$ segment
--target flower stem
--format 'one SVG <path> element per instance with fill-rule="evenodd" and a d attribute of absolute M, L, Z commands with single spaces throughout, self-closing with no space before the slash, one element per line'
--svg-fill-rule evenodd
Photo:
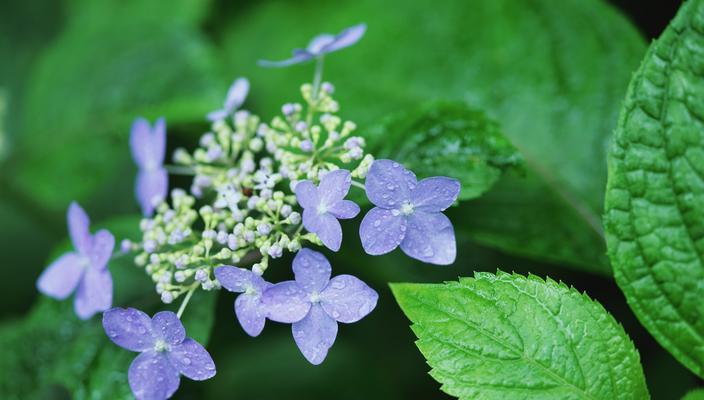
<path fill-rule="evenodd" d="M 316 64 L 315 68 L 313 84 L 313 91 L 312 96 L 313 102 L 317 102 L 321 84 L 323 71 L 323 57 L 319 56 L 316 60 Z"/>
<path fill-rule="evenodd" d="M 172 165 L 166 165 L 164 166 L 168 173 L 176 175 L 195 175 L 195 171 L 192 168 L 188 167 Z"/>
<path fill-rule="evenodd" d="M 198 287 L 197 285 L 193 285 L 188 291 L 177 312 L 177 317 L 180 319 L 183 313 L 193 294 L 197 288 Z"/>
<path fill-rule="evenodd" d="M 351 182 L 352 186 L 354 186 L 361 189 L 366 191 L 366 189 L 365 185 L 359 182 L 352 180 Z"/>

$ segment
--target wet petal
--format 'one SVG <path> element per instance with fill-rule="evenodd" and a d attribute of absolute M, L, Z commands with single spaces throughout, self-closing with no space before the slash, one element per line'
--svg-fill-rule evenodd
<path fill-rule="evenodd" d="M 389 210 L 376 207 L 367 212 L 360 225 L 360 236 L 363 247 L 366 253 L 372 255 L 379 255 L 387 253 L 395 249 L 403 240 L 406 233 L 406 219 L 395 210 Z"/>
<path fill-rule="evenodd" d="M 411 194 L 411 200 L 415 208 L 422 211 L 431 212 L 438 212 L 443 211 L 453 204 L 460 192 L 460 183 L 455 179 L 444 177 L 432 177 L 421 180 Z"/>
<path fill-rule="evenodd" d="M 325 289 L 321 294 L 321 304 L 326 313 L 334 319 L 340 322 L 347 323 L 352 323 L 358 321 L 367 315 L 375 308 L 378 298 L 378 293 L 356 277 L 349 275 L 340 275 L 333 278 Z"/>
<path fill-rule="evenodd" d="M 215 269 L 215 276 L 224 288 L 230 291 L 238 293 L 244 293 L 249 285 L 261 292 L 264 290 L 266 283 L 262 277 L 247 269 L 230 266 L 220 266 Z"/>
<path fill-rule="evenodd" d="M 154 211 L 154 204 L 155 198 L 162 200 L 166 198 L 168 187 L 168 173 L 163 167 L 152 171 L 143 170 L 138 172 L 135 188 L 136 197 L 141 207 L 144 216 L 151 216 Z"/>
<path fill-rule="evenodd" d="M 300 63 L 305 62 L 315 57 L 315 55 L 311 53 L 306 50 L 300 49 L 295 49 L 292 57 L 286 60 L 278 61 L 259 60 L 257 65 L 264 67 L 285 67 L 296 64 Z"/>
<path fill-rule="evenodd" d="M 241 106 L 244 102 L 248 94 L 250 85 L 249 86 L 249 81 L 245 78 L 237 78 L 233 83 L 229 89 L 227 95 L 226 100 L 224 104 L 224 110 L 229 114 L 233 112 Z"/>
<path fill-rule="evenodd" d="M 258 336 L 262 331 L 265 325 L 266 311 L 265 305 L 261 301 L 261 295 L 240 294 L 235 301 L 235 313 L 240 324 L 246 333 L 251 336 L 254 337 Z"/>
<path fill-rule="evenodd" d="M 265 290 L 261 298 L 267 313 L 267 317 L 271 320 L 284 323 L 291 323 L 299 321 L 305 317 L 311 306 L 308 293 L 303 290 L 297 282 L 293 281 L 287 281 L 275 284 Z"/>
<path fill-rule="evenodd" d="M 173 366 L 165 353 L 160 353 L 152 351 L 147 351 L 137 356 L 131 364 L 128 371 L 128 379 L 130 387 L 134 395 L 137 400 L 163 400 L 172 396 L 178 388 L 180 383 L 179 371 Z"/>
<path fill-rule="evenodd" d="M 153 348 L 155 341 L 152 331 L 152 324 L 151 319 L 148 315 L 141 311 L 133 308 L 113 308 L 103 313 L 103 318 L 102 323 L 105 331 L 110 340 L 119 346 L 131 351 L 144 351 Z"/>
<path fill-rule="evenodd" d="M 311 364 L 317 365 L 323 362 L 327 355 L 328 351 L 335 341 L 338 329 L 337 323 L 334 319 L 327 315 L 319 304 L 314 304 L 307 316 L 302 320 L 293 324 L 292 329 L 294 340 L 304 356 Z"/>
<path fill-rule="evenodd" d="M 377 206 L 387 208 L 396 208 L 405 202 L 410 200 L 411 191 L 415 188 L 417 181 L 415 175 L 395 161 L 381 159 L 373 162 L 370 168 L 365 181 L 366 192 L 367 196 L 372 203 Z"/>
<path fill-rule="evenodd" d="M 177 315 L 170 311 L 162 311 L 155 314 L 152 319 L 152 329 L 155 335 L 170 344 L 175 345 L 183 342 L 186 336 L 184 327 Z"/>
<path fill-rule="evenodd" d="M 83 209 L 76 202 L 72 202 L 69 207 L 67 214 L 69 233 L 72 242 L 76 250 L 83 255 L 87 255 L 90 250 L 92 242 L 92 237 L 89 230 L 90 221 L 89 218 Z"/>
<path fill-rule="evenodd" d="M 85 272 L 77 290 L 74 303 L 74 308 L 77 315 L 82 319 L 88 319 L 96 313 L 104 311 L 112 307 L 113 284 L 112 278 L 108 269 L 100 269 L 88 267 Z"/>
<path fill-rule="evenodd" d="M 57 299 L 62 300 L 69 296 L 77 287 L 82 277 L 86 267 L 86 259 L 75 253 L 66 253 L 58 258 L 43 271 L 37 281 L 37 287 L 40 292 L 46 295 Z"/>
<path fill-rule="evenodd" d="M 215 363 L 210 355 L 204 347 L 193 339 L 187 338 L 181 344 L 174 346 L 168 354 L 169 359 L 172 365 L 182 374 L 192 380 L 200 381 L 212 378 L 216 373 Z"/>
<path fill-rule="evenodd" d="M 348 28 L 344 30 L 339 34 L 335 38 L 332 43 L 327 45 L 323 48 L 324 53 L 328 53 L 336 51 L 355 44 L 362 38 L 366 30 L 366 24 L 362 23 Z"/>
<path fill-rule="evenodd" d="M 318 189 L 321 204 L 328 206 L 332 205 L 344 199 L 347 194 L 348 194 L 351 183 L 351 177 L 349 171 L 340 169 L 327 173 L 321 180 Z"/>
<path fill-rule="evenodd" d="M 329 262 L 322 253 L 311 250 L 307 248 L 303 248 L 295 256 L 292 267 L 296 281 L 301 287 L 305 291 L 309 294 L 313 292 L 320 292 L 325 288 L 329 281 L 331 274 L 331 266 Z"/>
<path fill-rule="evenodd" d="M 328 209 L 328 212 L 334 216 L 339 219 L 350 219 L 355 217 L 360 211 L 360 209 L 358 205 L 352 201 L 348 200 L 343 200 L 336 203 Z"/>
<path fill-rule="evenodd" d="M 310 232 L 316 233 L 326 247 L 334 251 L 338 251 L 341 245 L 342 237 L 342 230 L 339 222 L 333 215 L 328 213 L 320 214 L 314 209 L 310 208 L 306 208 L 303 212 L 303 226 Z"/>
<path fill-rule="evenodd" d="M 318 196 L 318 189 L 310 180 L 305 180 L 298 183 L 295 188 L 296 195 L 297 201 L 303 208 L 309 208 L 313 209 L 317 208 L 320 203 L 320 200 Z"/>
<path fill-rule="evenodd" d="M 441 213 L 426 213 L 421 211 L 417 211 L 408 218 L 408 226 L 405 238 L 401 244 L 401 249 L 409 256 L 424 262 L 441 265 L 448 265 L 454 262 L 456 255 L 456 245 L 453 226 L 449 219 Z"/>
<path fill-rule="evenodd" d="M 92 246 L 89 253 L 91 267 L 101 269 L 105 268 L 112 255 L 115 242 L 114 236 L 108 230 L 99 230 L 93 237 Z"/>

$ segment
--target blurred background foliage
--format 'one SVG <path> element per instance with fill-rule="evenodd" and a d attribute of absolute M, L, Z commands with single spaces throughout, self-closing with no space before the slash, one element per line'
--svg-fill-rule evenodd
<path fill-rule="evenodd" d="M 207 340 L 219 370 L 215 379 L 195 384 L 184 379 L 177 398 L 322 398 L 445 399 L 413 343 L 414 337 L 388 289 L 389 281 L 435 282 L 497 269 L 559 278 L 596 298 L 620 320 L 639 348 L 653 398 L 678 398 L 701 383 L 654 342 L 632 315 L 610 275 L 600 220 L 606 175 L 605 150 L 631 73 L 636 69 L 649 39 L 658 35 L 675 12 L 678 3 L 584 0 L 542 0 L 344 1 L 108 0 L 4 0 L 0 6 L 0 264 L 4 279 L 0 280 L 0 398 L 113 398 L 130 396 L 124 376 L 132 356 L 107 344 L 97 319 L 84 323 L 73 317 L 70 305 L 38 298 L 33 282 L 49 260 L 66 246 L 64 212 L 71 199 L 81 202 L 97 224 L 111 228 L 118 238 L 139 236 L 132 188 L 134 172 L 127 146 L 130 123 L 137 116 L 168 118 L 169 148 L 194 145 L 207 126 L 203 115 L 220 105 L 230 82 L 237 76 L 248 76 L 254 86 L 246 106 L 269 120 L 284 102 L 298 99 L 298 86 L 312 77 L 311 65 L 275 70 L 257 68 L 256 59 L 283 59 L 319 32 L 336 32 L 357 22 L 368 22 L 368 33 L 359 45 L 328 58 L 324 77 L 336 85 L 343 116 L 357 122 L 373 153 L 394 156 L 430 174 L 437 170 L 464 179 L 467 170 L 492 170 L 490 181 L 477 182 L 477 192 L 463 192 L 464 201 L 449 212 L 458 236 L 458 260 L 449 268 L 420 264 L 397 253 L 375 258 L 364 255 L 352 224 L 346 224 L 346 247 L 331 257 L 336 273 L 352 273 L 366 280 L 382 294 L 376 311 L 361 323 L 344 327 L 325 364 L 311 367 L 297 351 L 287 326 L 271 324 L 257 340 L 247 337 L 233 319 L 231 295 L 206 296 L 190 307 L 184 317 L 190 333 Z M 453 124 L 453 116 L 417 119 L 432 99 L 484 111 L 478 125 L 496 134 L 490 141 L 503 147 L 487 162 L 466 153 L 442 153 L 442 140 L 469 140 L 461 134 L 479 127 Z M 110 264 L 116 281 L 116 303 L 155 307 L 157 298 L 145 275 L 125 258 Z M 271 281 L 290 279 L 289 259 L 272 268 Z M 428 141 L 406 142 L 416 135 L 439 130 L 445 136 Z M 425 165 L 409 143 L 422 143 L 423 154 L 432 154 L 435 162 Z M 487 142 L 470 142 L 472 148 L 480 148 Z M 175 178 L 174 185 L 187 185 L 187 181 Z"/>

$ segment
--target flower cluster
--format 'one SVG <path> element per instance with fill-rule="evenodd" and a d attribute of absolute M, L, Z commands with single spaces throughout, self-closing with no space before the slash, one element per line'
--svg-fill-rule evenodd
<path fill-rule="evenodd" d="M 341 221 L 356 218 L 362 208 L 347 197 L 351 189 L 363 190 L 373 206 L 362 219 L 359 234 L 364 251 L 371 255 L 385 254 L 398 247 L 411 258 L 442 266 L 455 262 L 456 248 L 453 226 L 442 212 L 456 201 L 460 188 L 459 181 L 441 176 L 417 180 L 414 174 L 393 160 L 377 160 L 365 151 L 365 139 L 355 134 L 357 125 L 340 117 L 333 85 L 321 80 L 323 56 L 351 45 L 361 38 L 367 27 L 362 24 L 347 29 L 337 35 L 319 35 L 303 50 L 296 50 L 291 60 L 261 63 L 270 66 L 284 66 L 315 59 L 316 71 L 312 83 L 301 86 L 302 101 L 284 104 L 279 115 L 267 122 L 243 108 L 250 85 L 244 77 L 234 80 L 222 108 L 207 114 L 211 129 L 203 134 L 196 150 L 175 149 L 172 165 L 165 165 L 166 123 L 162 117 L 152 127 L 144 118 L 134 121 L 129 142 L 138 171 L 135 192 L 145 218 L 141 222 L 142 240 L 135 243 L 123 239 L 120 254 L 133 253 L 135 263 L 150 276 L 163 303 L 169 304 L 183 297 L 178 313 L 163 311 L 150 318 L 140 310 L 112 308 L 112 282 L 107 267 L 115 240 L 106 230 L 90 235 L 87 215 L 74 203 L 69 210 L 69 229 L 76 251 L 63 256 L 47 268 L 38 281 L 39 291 L 62 300 L 75 291 L 76 313 L 83 319 L 103 310 L 103 324 L 108 337 L 119 346 L 140 353 L 129 368 L 129 383 L 137 399 L 165 399 L 177 390 L 181 375 L 200 381 L 215 375 L 215 364 L 205 348 L 187 337 L 180 319 L 194 291 L 225 289 L 238 294 L 233 310 L 245 333 L 255 337 L 262 333 L 266 320 L 291 324 L 294 341 L 305 358 L 312 364 L 321 364 L 336 339 L 339 324 L 359 322 L 375 308 L 379 294 L 351 274 L 332 277 L 332 266 L 323 254 L 310 248 L 319 245 L 338 252 L 343 242 Z M 295 253 L 292 268 L 294 280 L 276 283 L 267 282 L 263 275 L 284 253 Z M 187 189 L 175 188 L 168 195 L 168 173 L 192 175 L 192 184 Z"/>

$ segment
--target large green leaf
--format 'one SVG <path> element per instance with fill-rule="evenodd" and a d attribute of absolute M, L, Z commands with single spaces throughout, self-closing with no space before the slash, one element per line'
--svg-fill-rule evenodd
<path fill-rule="evenodd" d="M 293 48 L 304 46 L 310 38 L 321 31 L 334 32 L 359 21 L 368 22 L 368 32 L 359 44 L 327 57 L 324 77 L 335 84 L 343 115 L 356 121 L 371 144 L 386 139 L 365 131 L 388 114 L 434 99 L 460 100 L 489 113 L 525 158 L 530 168 L 525 179 L 514 179 L 511 193 L 498 190 L 491 199 L 477 201 L 486 217 L 473 220 L 467 234 L 484 243 L 529 256 L 585 266 L 591 270 L 608 271 L 600 222 L 606 174 L 605 150 L 630 75 L 645 51 L 644 42 L 629 22 L 600 0 L 528 0 L 482 0 L 418 1 L 392 0 L 383 4 L 373 0 L 346 0 L 331 2 L 259 2 L 227 23 L 222 44 L 233 68 L 253 79 L 253 106 L 266 115 L 278 111 L 282 103 L 296 99 L 298 84 L 310 80 L 313 68 L 309 65 L 280 70 L 256 68 L 255 60 L 285 58 Z M 516 229 L 507 229 L 501 224 L 508 219 Z M 534 224 L 536 215 L 545 216 L 539 225 Z M 533 201 L 539 192 L 542 201 Z M 520 234 L 531 230 L 531 237 Z"/>
<path fill-rule="evenodd" d="M 609 177 L 605 203 L 605 222 L 609 251 L 616 279 L 639 320 L 668 351 L 700 377 L 704 377 L 704 262 L 704 92 L 704 0 L 687 1 L 659 39 L 652 44 L 642 64 L 631 81 L 609 155 Z"/>
<path fill-rule="evenodd" d="M 460 278 L 459 282 L 448 282 L 444 284 L 392 284 L 392 290 L 403 311 L 413 323 L 412 328 L 419 339 L 417 345 L 432 368 L 431 375 L 442 384 L 445 392 L 463 399 L 628 399 L 641 400 L 649 397 L 637 351 L 623 329 L 601 305 L 575 290 L 551 280 L 544 281 L 535 276 L 477 273 L 474 278 Z"/>
<path fill-rule="evenodd" d="M 32 70 L 22 109 L 22 132 L 14 158 L 13 171 L 14 184 L 49 208 L 62 209 L 72 199 L 85 200 L 107 183 L 125 174 L 119 167 L 130 162 L 127 142 L 131 121 L 141 115 L 151 118 L 165 116 L 169 127 L 179 124 L 203 121 L 206 112 L 221 103 L 219 69 L 211 47 L 198 31 L 194 17 L 205 13 L 200 9 L 207 3 L 188 0 L 174 1 L 147 2 L 133 1 L 78 2 L 71 9 L 71 15 L 59 37 L 44 53 Z M 130 193 L 121 193 L 122 198 L 131 199 Z"/>

